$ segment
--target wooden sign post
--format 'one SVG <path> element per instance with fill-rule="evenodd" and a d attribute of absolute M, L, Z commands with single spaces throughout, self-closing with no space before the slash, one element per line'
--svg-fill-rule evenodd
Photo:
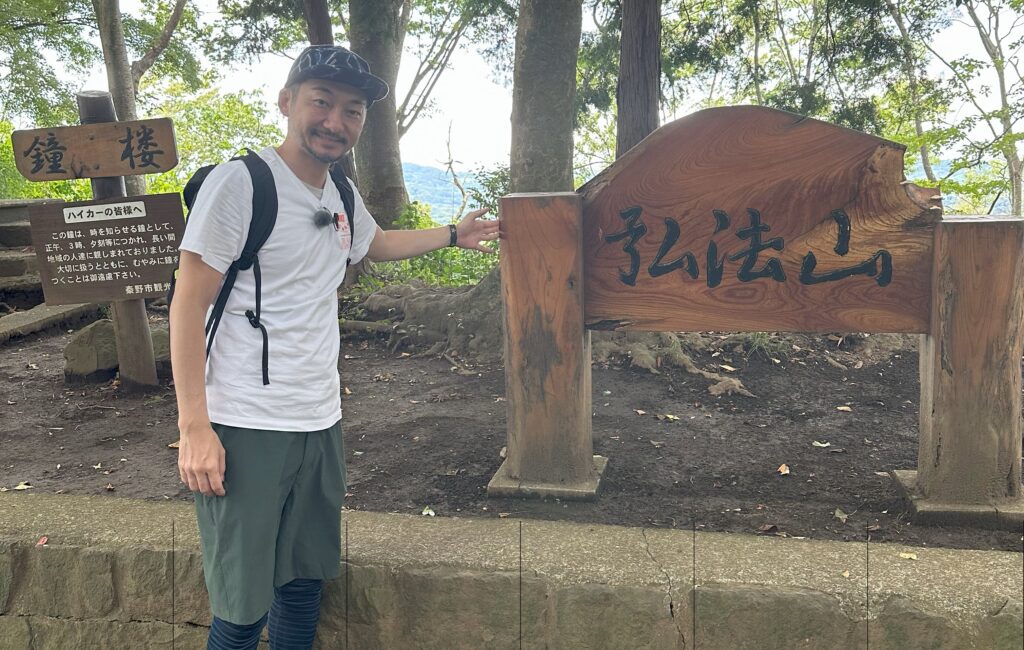
<path fill-rule="evenodd" d="M 575 193 L 555 194 L 518 194 L 501 199 L 502 252 L 500 262 L 504 310 L 508 437 L 507 458 L 487 487 L 489 496 L 549 496 L 572 499 L 595 498 L 607 458 L 592 455 L 590 337 L 583 324 L 583 263 L 581 245 L 581 201 Z"/>
<path fill-rule="evenodd" d="M 125 205 L 130 210 L 159 203 L 168 209 L 167 200 L 154 202 L 154 197 L 128 202 L 103 200 L 125 198 L 123 176 L 163 172 L 177 165 L 177 154 L 171 121 L 165 118 L 117 123 L 110 94 L 103 91 L 86 91 L 77 96 L 81 126 L 15 131 L 12 135 L 16 166 L 28 180 L 45 181 L 73 178 L 91 178 L 94 198 L 101 202 L 88 204 L 53 204 L 37 213 L 43 219 L 55 209 L 78 208 L 90 209 L 111 207 L 111 218 L 122 223 L 103 225 L 112 232 L 110 245 L 96 234 L 82 236 L 83 228 L 65 229 L 65 242 L 34 241 L 44 274 L 49 273 L 43 291 L 61 301 L 67 300 L 67 292 L 54 289 L 64 283 L 98 286 L 105 297 L 112 286 L 124 291 L 111 302 L 122 385 L 127 388 L 158 385 L 150 331 L 143 297 L 160 296 L 153 274 L 165 272 L 168 279 L 174 264 L 142 264 L 134 267 L 129 260 L 168 258 L 171 254 L 159 255 L 159 249 L 168 247 L 168 241 L 154 241 L 153 236 L 165 233 L 137 232 L 138 218 L 123 220 Z M 46 255 L 58 255 L 71 257 L 63 269 Z M 68 246 L 66 250 L 46 252 L 46 244 Z M 105 243 L 88 251 L 84 250 L 85 241 Z M 47 226 L 33 218 L 33 233 Z M 141 279 L 143 265 L 152 281 L 128 281 Z M 63 215 L 64 224 L 73 223 L 74 217 Z M 81 299 L 90 299 L 89 289 L 81 293 Z M 87 253 L 98 257 L 76 259 Z M 175 225 L 179 237 L 182 219 Z M 56 232 L 51 218 L 48 231 Z M 68 280 L 85 276 L 82 282 Z M 122 256 L 126 249 L 137 252 Z M 69 241 L 67 231 L 75 234 Z M 154 253 L 152 244 L 160 244 Z M 93 216 L 83 221 L 97 221 Z"/>
<path fill-rule="evenodd" d="M 1015 282 L 1023 268 L 1024 220 L 942 219 L 940 196 L 903 181 L 904 146 L 794 114 L 760 107 L 729 107 L 705 110 L 662 127 L 580 189 L 582 287 L 571 240 L 576 205 L 566 194 L 514 195 L 502 200 L 502 279 L 505 304 L 508 423 L 508 459 L 489 485 L 488 494 L 567 495 L 562 486 L 588 480 L 587 497 L 596 494 L 590 439 L 589 348 L 581 329 L 684 331 L 900 332 L 923 334 L 920 460 L 918 474 L 897 473 L 919 513 L 934 520 L 982 519 L 995 525 L 1024 522 L 1021 483 L 1021 383 L 1022 299 Z"/>

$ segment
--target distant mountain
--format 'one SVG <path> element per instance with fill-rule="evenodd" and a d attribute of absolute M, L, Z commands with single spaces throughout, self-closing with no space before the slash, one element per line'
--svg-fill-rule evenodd
<path fill-rule="evenodd" d="M 454 184 L 450 175 L 443 169 L 410 163 L 402 163 L 407 191 L 411 200 L 428 204 L 431 208 L 431 216 L 437 223 L 448 223 L 461 203 L 462 197 L 460 192 Z M 466 187 L 476 187 L 473 177 L 467 172 L 457 171 L 461 183 Z"/>

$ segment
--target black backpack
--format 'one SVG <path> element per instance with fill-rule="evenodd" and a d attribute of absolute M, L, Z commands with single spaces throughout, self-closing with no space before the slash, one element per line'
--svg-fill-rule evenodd
<path fill-rule="evenodd" d="M 243 161 L 249 171 L 253 184 L 252 217 L 242 253 L 230 266 L 225 274 L 223 284 L 217 296 L 205 328 L 207 340 L 206 353 L 208 357 L 229 296 L 239 271 L 252 269 L 255 281 L 255 309 L 244 312 L 251 326 L 261 331 L 263 339 L 262 366 L 263 385 L 269 384 L 268 365 L 268 337 L 266 329 L 260 321 L 261 305 L 261 280 L 258 252 L 267 240 L 275 226 L 278 208 L 276 188 L 270 167 L 258 154 L 246 148 L 246 154 L 231 159 Z M 331 166 L 330 177 L 338 189 L 344 206 L 349 227 L 354 239 L 354 191 L 349 180 L 338 166 Z M 189 179 L 183 191 L 183 198 L 190 213 L 201 185 L 216 165 L 207 165 L 196 171 Z M 171 280 L 167 298 L 168 306 L 173 298 L 177 273 L 177 266 Z"/>

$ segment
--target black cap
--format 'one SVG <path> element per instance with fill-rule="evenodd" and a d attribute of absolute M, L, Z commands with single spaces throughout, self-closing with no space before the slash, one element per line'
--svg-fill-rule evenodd
<path fill-rule="evenodd" d="M 371 103 L 387 96 L 389 89 L 387 83 L 380 78 L 370 73 L 369 65 L 362 57 L 343 47 L 332 45 L 315 45 L 306 48 L 293 62 L 285 86 L 289 86 L 311 79 L 321 79 L 350 85 L 364 92 Z"/>

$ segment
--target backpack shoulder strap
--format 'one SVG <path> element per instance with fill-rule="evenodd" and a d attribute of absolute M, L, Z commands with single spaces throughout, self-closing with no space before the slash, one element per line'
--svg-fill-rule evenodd
<path fill-rule="evenodd" d="M 276 223 L 278 208 L 278 199 L 272 171 L 267 163 L 256 153 L 247 149 L 245 155 L 240 158 L 246 166 L 251 176 L 253 189 L 252 206 L 252 217 L 243 251 L 237 262 L 239 270 L 246 270 L 252 266 L 259 250 L 269 237 Z"/>
<path fill-rule="evenodd" d="M 225 274 L 224 281 L 213 306 L 206 328 L 207 338 L 207 355 L 209 355 L 215 335 L 239 270 L 253 269 L 255 284 L 255 309 L 245 311 L 251 327 L 261 330 L 263 341 L 262 368 L 264 386 L 269 384 L 268 367 L 268 335 L 265 327 L 261 322 L 261 276 L 257 253 L 269 237 L 276 223 L 278 199 L 272 173 L 266 162 L 257 154 L 247 148 L 245 156 L 240 158 L 245 164 L 250 174 L 253 187 L 252 216 L 248 232 L 241 256 L 233 262 Z"/>
<path fill-rule="evenodd" d="M 355 201 L 354 191 L 351 182 L 341 169 L 340 165 L 332 165 L 330 169 L 330 175 L 338 190 L 344 206 L 351 236 L 351 240 L 354 244 L 354 223 Z M 351 264 L 351 257 L 346 261 L 346 265 Z"/>

